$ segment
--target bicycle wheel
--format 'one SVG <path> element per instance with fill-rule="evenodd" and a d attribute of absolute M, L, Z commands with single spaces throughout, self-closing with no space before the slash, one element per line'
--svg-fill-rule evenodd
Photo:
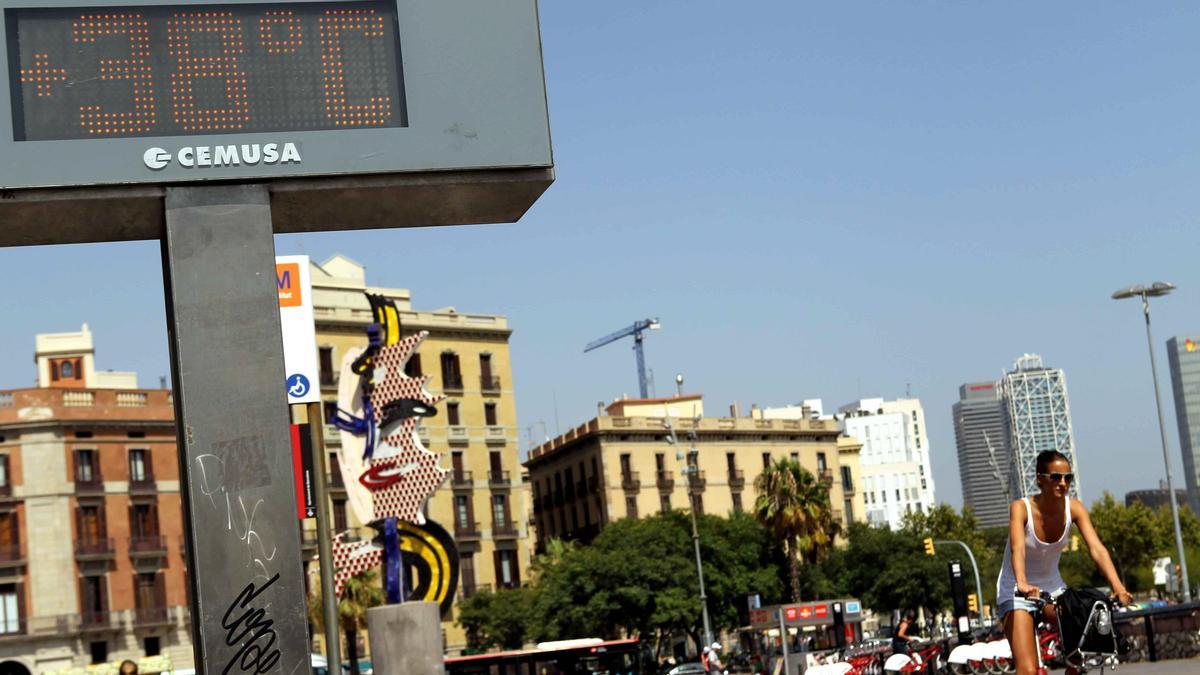
<path fill-rule="evenodd" d="M 948 670 L 954 675 L 974 675 L 974 671 L 971 667 L 969 663 L 950 663 Z"/>

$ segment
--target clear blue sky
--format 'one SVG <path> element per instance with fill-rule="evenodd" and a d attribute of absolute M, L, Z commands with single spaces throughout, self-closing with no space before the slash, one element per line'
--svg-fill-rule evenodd
<path fill-rule="evenodd" d="M 567 429 L 594 414 L 596 402 L 637 390 L 628 342 L 583 355 L 584 343 L 646 316 L 661 316 L 664 329 L 648 337 L 646 352 L 661 393 L 670 393 L 675 372 L 686 374 L 688 390 L 705 393 L 710 414 L 722 413 L 731 401 L 777 405 L 817 396 L 833 406 L 865 395 L 902 396 L 906 386 L 925 403 L 939 499 L 961 501 L 950 413 L 960 382 L 997 377 L 1022 352 L 1038 352 L 1067 372 L 1085 497 L 1154 486 L 1162 473 L 1144 339 L 1137 304 L 1107 299 L 1114 289 L 1140 280 L 1171 279 L 1181 291 L 1154 304 L 1159 348 L 1172 333 L 1200 332 L 1200 190 L 1200 7 L 1193 3 L 724 2 L 659 0 L 607 4 L 543 1 L 542 23 L 558 181 L 519 224 L 278 237 L 279 253 L 346 254 L 367 265 L 370 283 L 411 288 L 418 307 L 504 313 L 510 318 L 519 422 Z M 0 250 L 0 388 L 31 383 L 33 334 L 92 324 L 101 367 L 138 370 L 148 386 L 168 371 L 157 244 L 137 243 Z M 1173 461 L 1181 472 L 1173 415 L 1168 412 Z"/>

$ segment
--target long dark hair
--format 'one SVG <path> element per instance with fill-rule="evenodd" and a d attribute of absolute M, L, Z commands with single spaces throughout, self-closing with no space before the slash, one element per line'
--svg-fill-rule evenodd
<path fill-rule="evenodd" d="M 1050 463 L 1060 460 L 1066 462 L 1070 467 L 1070 460 L 1067 456 L 1060 452 L 1055 450 L 1046 450 L 1038 454 L 1036 461 L 1036 471 L 1039 473 L 1046 473 Z"/>

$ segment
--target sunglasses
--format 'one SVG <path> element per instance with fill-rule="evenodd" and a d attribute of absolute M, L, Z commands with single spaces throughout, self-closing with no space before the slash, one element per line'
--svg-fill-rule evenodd
<path fill-rule="evenodd" d="M 1048 479 L 1053 482 L 1064 482 L 1069 485 L 1073 482 L 1075 477 L 1074 473 L 1061 473 L 1055 472 L 1053 473 L 1039 473 L 1038 475 Z"/>

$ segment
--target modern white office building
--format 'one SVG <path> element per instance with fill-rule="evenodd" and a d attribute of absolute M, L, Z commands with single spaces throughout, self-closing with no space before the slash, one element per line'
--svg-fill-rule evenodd
<path fill-rule="evenodd" d="M 880 397 L 856 400 L 840 407 L 836 416 L 843 432 L 864 444 L 860 454 L 861 485 L 868 522 L 899 529 L 907 511 L 928 512 L 935 504 L 935 487 L 930 464 L 930 450 L 923 409 L 918 398 L 908 398 L 886 401 Z"/>

